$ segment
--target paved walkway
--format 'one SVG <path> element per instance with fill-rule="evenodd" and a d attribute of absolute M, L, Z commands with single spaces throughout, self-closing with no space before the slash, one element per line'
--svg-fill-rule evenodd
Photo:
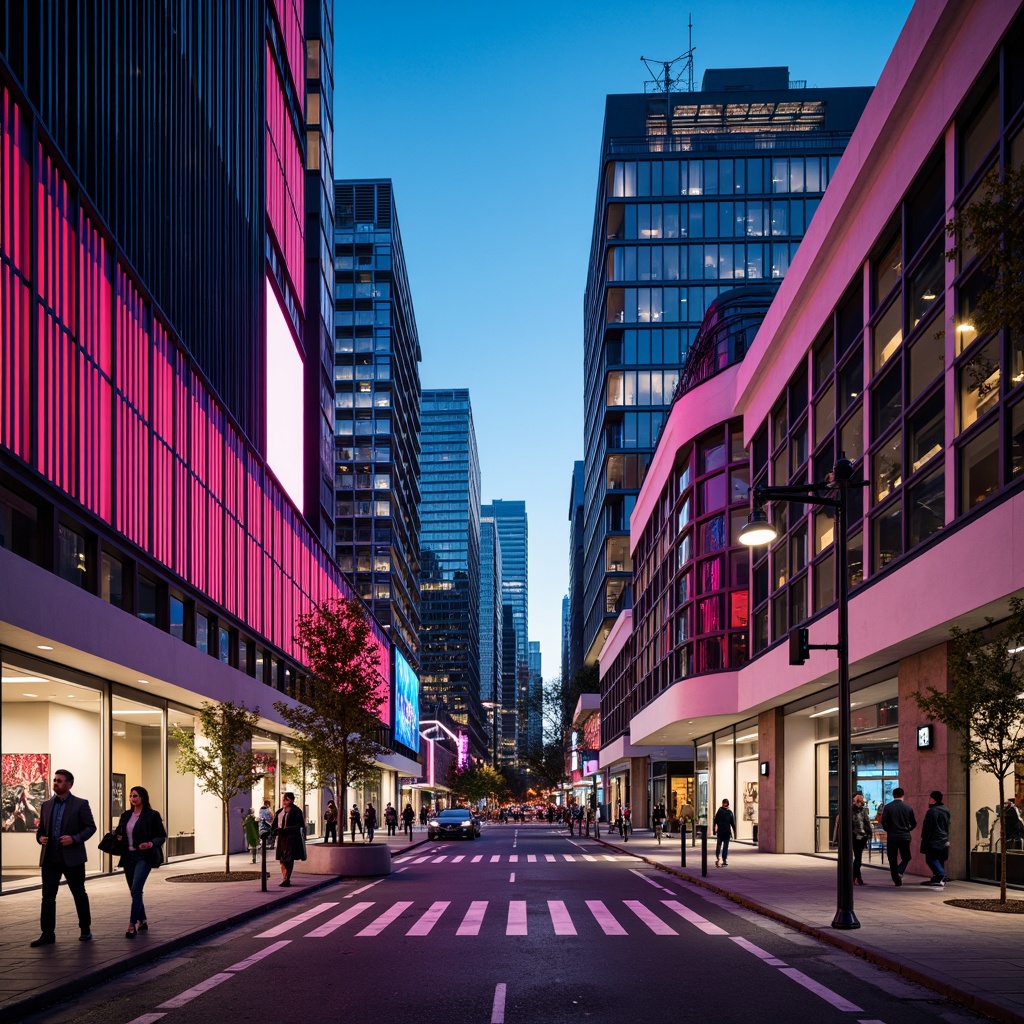
<path fill-rule="evenodd" d="M 262 893 L 259 879 L 221 883 L 169 883 L 170 876 L 224 870 L 224 856 L 202 858 L 170 864 L 151 874 L 146 887 L 145 900 L 151 928 L 133 940 L 125 939 L 130 902 L 123 874 L 91 878 L 87 882 L 93 920 L 93 942 L 79 943 L 77 921 L 70 893 L 62 885 L 57 902 L 57 943 L 34 949 L 28 944 L 39 935 L 39 889 L 5 895 L 0 900 L 3 927 L 0 931 L 0 1022 L 16 1021 L 83 988 L 101 983 L 228 927 L 256 917 L 316 889 L 335 883 L 338 878 L 293 874 L 292 888 L 279 888 L 280 869 L 268 854 L 268 891 Z M 387 841 L 395 854 L 426 842 L 426 829 L 416 828 L 412 845 L 404 836 L 389 840 L 378 832 L 374 842 Z M 232 871 L 256 871 L 249 854 L 232 855 Z"/>
<path fill-rule="evenodd" d="M 855 913 L 862 927 L 853 931 L 831 929 L 836 906 L 836 860 L 810 856 L 761 853 L 756 847 L 731 843 L 728 868 L 714 867 L 714 837 L 709 837 L 708 873 L 702 878 L 700 845 L 687 847 L 687 868 L 682 867 L 679 835 L 666 838 L 659 847 L 651 832 L 635 831 L 627 843 L 602 829 L 601 842 L 638 856 L 679 876 L 720 893 L 749 908 L 775 918 L 925 986 L 997 1020 L 1017 1024 L 1024 1022 L 1024 916 L 965 910 L 949 906 L 945 901 L 954 898 L 998 898 L 998 887 L 954 880 L 942 891 L 918 885 L 924 878 L 907 875 L 901 888 L 893 886 L 887 869 L 877 861 L 863 872 L 866 885 L 854 887 Z M 1011 890 L 1008 898 L 1024 899 L 1024 893 Z"/>

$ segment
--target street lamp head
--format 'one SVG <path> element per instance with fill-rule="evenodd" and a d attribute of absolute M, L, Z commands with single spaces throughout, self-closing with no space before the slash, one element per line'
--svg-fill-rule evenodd
<path fill-rule="evenodd" d="M 777 539 L 778 531 L 768 520 L 763 507 L 756 504 L 749 514 L 747 523 L 741 530 L 738 538 L 741 544 L 751 547 L 763 546 Z"/>

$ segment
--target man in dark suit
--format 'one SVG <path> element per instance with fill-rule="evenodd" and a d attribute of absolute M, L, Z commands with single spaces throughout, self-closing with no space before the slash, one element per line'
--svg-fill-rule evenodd
<path fill-rule="evenodd" d="M 79 922 L 81 942 L 91 940 L 91 909 L 85 887 L 86 841 L 97 831 L 89 803 L 70 794 L 75 778 L 68 770 L 57 770 L 52 781 L 54 796 L 43 803 L 36 834 L 41 847 L 40 860 L 42 881 L 41 936 L 30 944 L 34 947 L 55 943 L 56 898 L 61 878 L 65 878 L 74 900 Z"/>

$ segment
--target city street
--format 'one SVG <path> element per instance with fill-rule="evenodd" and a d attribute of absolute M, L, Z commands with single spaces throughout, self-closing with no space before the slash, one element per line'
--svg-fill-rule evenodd
<path fill-rule="evenodd" d="M 355 1015 L 367 1024 L 402 1019 L 510 1024 L 564 1021 L 575 1016 L 596 1022 L 709 1015 L 720 1021 L 964 1022 L 983 1019 L 929 992 L 771 920 L 751 915 L 713 893 L 695 888 L 627 855 L 545 824 L 486 826 L 475 842 L 432 842 L 395 856 L 393 875 L 376 881 L 343 881 L 89 992 L 84 997 L 28 1018 L 33 1021 L 116 1024 L 244 1019 L 295 1013 L 328 1020 Z"/>

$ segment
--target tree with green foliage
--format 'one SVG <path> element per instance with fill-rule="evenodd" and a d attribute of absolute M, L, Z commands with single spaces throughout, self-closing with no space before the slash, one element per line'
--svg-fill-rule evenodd
<path fill-rule="evenodd" d="M 980 271 L 987 283 L 977 293 L 976 307 L 971 311 L 971 324 L 980 336 L 1006 328 L 1019 338 L 1024 334 L 1024 203 L 1024 168 L 1005 167 L 1001 178 L 995 167 L 986 175 L 978 189 L 967 203 L 947 225 L 947 233 L 955 240 L 946 257 L 964 264 L 977 256 Z"/>
<path fill-rule="evenodd" d="M 301 705 L 293 706 L 280 701 L 273 705 L 286 723 L 297 733 L 301 746 L 314 765 L 314 776 L 323 784 L 333 784 L 339 809 L 339 838 L 343 843 L 348 786 L 371 781 L 378 776 L 377 758 L 387 752 L 377 738 L 380 732 L 380 708 L 385 698 L 384 679 L 379 665 L 380 651 L 362 605 L 356 598 L 326 600 L 298 618 L 296 641 L 302 649 L 309 675 Z"/>
<path fill-rule="evenodd" d="M 230 800 L 238 795 L 250 792 L 255 784 L 266 775 L 259 757 L 252 751 L 252 738 L 259 719 L 259 709 L 252 710 L 229 701 L 220 703 L 204 702 L 197 713 L 201 735 L 179 726 L 170 726 L 169 733 L 179 746 L 175 767 L 180 774 L 194 776 L 202 792 L 218 797 L 222 805 L 222 840 L 225 853 L 225 873 L 230 873 Z"/>
<path fill-rule="evenodd" d="M 477 806 L 481 800 L 492 798 L 499 801 L 504 799 L 507 793 L 506 781 L 502 774 L 489 765 L 472 762 L 460 768 L 452 767 L 446 782 L 451 793 L 461 802 Z"/>
<path fill-rule="evenodd" d="M 1005 780 L 1014 774 L 1017 764 L 1024 762 L 1024 599 L 1010 598 L 1008 619 L 997 629 L 993 629 L 994 619 L 987 617 L 988 629 L 969 631 L 953 626 L 948 647 L 949 688 L 943 693 L 930 686 L 925 693 L 917 692 L 912 696 L 929 719 L 945 724 L 960 739 L 960 759 L 966 770 L 976 769 L 994 775 L 998 780 L 1000 822 L 1005 837 Z M 1000 870 L 1000 902 L 1007 902 L 1005 840 Z"/>

